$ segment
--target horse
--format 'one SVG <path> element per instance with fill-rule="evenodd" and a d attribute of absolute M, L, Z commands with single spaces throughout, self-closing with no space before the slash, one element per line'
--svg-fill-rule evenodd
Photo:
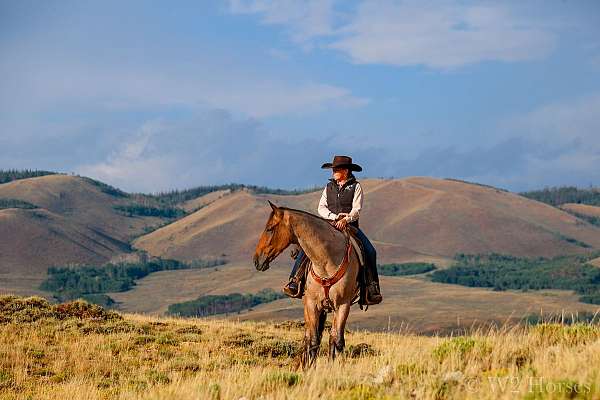
<path fill-rule="evenodd" d="M 337 354 L 342 354 L 345 346 L 344 332 L 351 305 L 358 292 L 359 259 L 355 252 L 351 251 L 348 234 L 340 231 L 327 220 L 305 211 L 276 206 L 269 201 L 272 211 L 257 244 L 253 260 L 256 270 L 265 271 L 269 268 L 269 264 L 291 244 L 300 245 L 312 263 L 312 270 L 307 276 L 305 290 L 303 298 L 305 327 L 303 351 L 301 359 L 302 367 L 311 366 L 316 359 L 325 325 L 327 312 L 333 312 L 333 320 L 331 326 L 329 342 L 329 359 L 334 360 Z"/>

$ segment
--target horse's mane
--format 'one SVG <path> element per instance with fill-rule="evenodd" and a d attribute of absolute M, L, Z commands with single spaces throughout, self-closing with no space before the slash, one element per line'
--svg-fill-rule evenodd
<path fill-rule="evenodd" d="M 282 206 L 283 207 L 279 207 L 279 209 L 303 214 L 304 215 L 309 216 L 316 220 L 325 222 L 329 227 L 335 229 L 330 223 L 330 220 L 328 220 L 322 217 L 306 211 Z"/>

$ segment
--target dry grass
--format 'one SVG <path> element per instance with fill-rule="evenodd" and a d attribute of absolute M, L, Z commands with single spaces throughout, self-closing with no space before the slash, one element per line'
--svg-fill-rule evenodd
<path fill-rule="evenodd" d="M 594 206 L 582 204 L 572 203 L 567 203 L 560 206 L 561 209 L 573 212 L 591 217 L 600 217 L 600 206 Z"/>
<path fill-rule="evenodd" d="M 398 398 L 438 399 L 557 398 L 599 398 L 600 328 L 590 325 L 566 326 L 547 324 L 527 328 L 519 327 L 475 331 L 466 336 L 450 338 L 430 337 L 405 334 L 352 332 L 347 334 L 347 355 L 332 363 L 321 354 L 314 368 L 306 371 L 296 369 L 296 354 L 302 334 L 300 324 L 235 323 L 230 321 L 161 319 L 130 315 L 118 315 L 81 302 L 55 307 L 38 298 L 0 297 L 0 399 L 85 399 L 108 398 L 139 399 L 288 399 L 375 399 Z"/>

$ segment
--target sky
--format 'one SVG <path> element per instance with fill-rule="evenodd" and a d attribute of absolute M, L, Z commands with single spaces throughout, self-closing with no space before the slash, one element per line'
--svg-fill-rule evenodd
<path fill-rule="evenodd" d="M 399 178 L 411 176 L 464 179 L 516 191 L 563 185 L 600 186 L 600 1 L 425 1 L 245 0 L 215 1 L 60 1 L 0 0 L 0 169 L 23 168 L 51 170 L 93 177 L 128 191 L 153 192 L 215 184 L 240 183 L 291 189 L 324 185 L 331 173 L 319 167 L 337 155 L 350 155 L 363 169 L 356 178 Z"/>

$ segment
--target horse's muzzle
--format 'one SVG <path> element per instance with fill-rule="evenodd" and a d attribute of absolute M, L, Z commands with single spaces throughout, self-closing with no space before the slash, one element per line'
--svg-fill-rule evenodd
<path fill-rule="evenodd" d="M 258 271 L 264 271 L 268 269 L 270 260 L 265 256 L 260 255 L 255 255 L 253 259 L 255 267 Z"/>

